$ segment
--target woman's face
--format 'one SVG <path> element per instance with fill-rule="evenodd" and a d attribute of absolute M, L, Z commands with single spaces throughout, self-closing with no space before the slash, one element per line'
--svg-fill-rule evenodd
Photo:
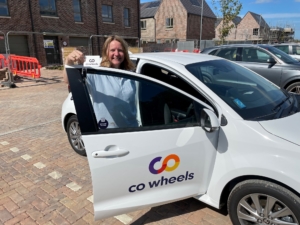
<path fill-rule="evenodd" d="M 122 47 L 121 43 L 115 40 L 114 40 L 109 44 L 108 49 L 108 58 L 111 63 L 112 67 L 115 68 L 120 68 L 121 63 L 124 61 L 124 51 Z"/>

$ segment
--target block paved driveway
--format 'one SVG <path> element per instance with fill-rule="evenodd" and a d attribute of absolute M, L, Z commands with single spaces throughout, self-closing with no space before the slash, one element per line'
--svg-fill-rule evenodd
<path fill-rule="evenodd" d="M 212 208 L 192 198 L 161 206 L 146 209 L 95 222 L 93 216 L 92 193 L 91 179 L 87 159 L 76 154 L 69 145 L 66 134 L 62 129 L 60 120 L 61 106 L 68 93 L 66 86 L 62 81 L 62 75 L 61 71 L 42 70 L 42 78 L 36 82 L 30 79 L 21 79 L 16 82 L 18 88 L 11 89 L 5 88 L 0 88 L 0 210 L 0 224 L 21 224 L 28 225 L 33 224 L 52 225 L 76 224 L 80 225 L 89 224 L 101 224 L 114 225 L 131 224 L 135 225 L 146 224 L 155 224 L 192 225 L 196 224 L 205 225 L 222 225 L 231 224 L 228 215 Z"/>

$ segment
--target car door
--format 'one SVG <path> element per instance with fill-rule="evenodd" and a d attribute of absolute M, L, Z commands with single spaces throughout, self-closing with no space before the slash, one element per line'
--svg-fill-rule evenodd
<path fill-rule="evenodd" d="M 242 48 L 241 59 L 240 64 L 248 68 L 264 77 L 279 86 L 280 86 L 281 77 L 282 73 L 282 68 L 278 62 L 275 64 L 271 64 L 266 61 L 271 58 L 273 58 L 276 62 L 276 59 L 270 54 L 264 50 L 252 47 L 244 47 Z"/>
<path fill-rule="evenodd" d="M 67 68 L 67 73 L 86 150 L 92 177 L 94 200 L 94 208 L 96 220 L 136 210 L 198 195 L 204 194 L 207 189 L 215 159 L 218 136 L 218 131 L 207 133 L 200 126 L 200 114 L 203 107 L 213 110 L 210 106 L 190 95 L 176 88 L 162 82 L 136 73 L 106 68 L 94 69 L 87 69 L 85 73 L 75 68 Z M 118 90 L 112 86 L 122 84 Z M 114 88 L 116 94 L 110 92 Z M 118 96 L 121 92 L 124 96 Z M 108 111 L 102 110 L 105 102 L 104 108 Z"/>

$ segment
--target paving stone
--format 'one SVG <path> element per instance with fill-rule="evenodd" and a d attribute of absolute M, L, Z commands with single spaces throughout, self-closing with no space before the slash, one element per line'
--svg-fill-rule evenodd
<path fill-rule="evenodd" d="M 62 174 L 56 171 L 52 171 L 54 172 L 47 174 L 50 176 L 54 179 L 58 179 L 62 177 Z"/>
<path fill-rule="evenodd" d="M 28 160 L 32 158 L 30 155 L 26 154 L 21 156 L 24 160 Z"/>
<path fill-rule="evenodd" d="M 12 147 L 14 148 L 10 148 L 11 151 L 17 153 L 15 152 L 19 152 L 19 149 L 16 147 Z"/>
<path fill-rule="evenodd" d="M 92 196 L 91 196 L 86 199 L 92 203 L 93 203 L 94 199 L 93 194 Z"/>
<path fill-rule="evenodd" d="M 45 167 L 46 167 L 46 165 L 40 162 L 36 163 L 35 162 L 34 166 L 39 169 L 41 169 Z"/>
<path fill-rule="evenodd" d="M 125 214 L 121 214 L 123 215 L 114 216 L 114 218 L 115 218 L 124 224 L 129 224 L 132 220 L 133 219 L 129 216 Z"/>
<path fill-rule="evenodd" d="M 79 189 L 83 188 L 74 182 L 67 184 L 66 186 L 72 190 L 75 191 L 81 190 Z"/>
<path fill-rule="evenodd" d="M 5 141 L 1 142 L 0 143 L 0 144 L 4 146 L 9 145 L 9 142 Z"/>

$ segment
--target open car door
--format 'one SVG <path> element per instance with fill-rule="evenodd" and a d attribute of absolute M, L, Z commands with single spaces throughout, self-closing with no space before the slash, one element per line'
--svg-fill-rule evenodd
<path fill-rule="evenodd" d="M 214 111 L 211 107 L 192 96 L 174 87 L 155 79 L 131 72 L 106 68 L 85 68 L 83 73 L 79 68 L 67 67 L 67 73 L 72 93 L 92 176 L 95 218 L 96 220 L 178 200 L 206 193 L 216 154 L 216 149 L 218 137 L 218 130 L 208 134 L 200 127 L 200 118 L 201 110 L 205 108 Z"/>

